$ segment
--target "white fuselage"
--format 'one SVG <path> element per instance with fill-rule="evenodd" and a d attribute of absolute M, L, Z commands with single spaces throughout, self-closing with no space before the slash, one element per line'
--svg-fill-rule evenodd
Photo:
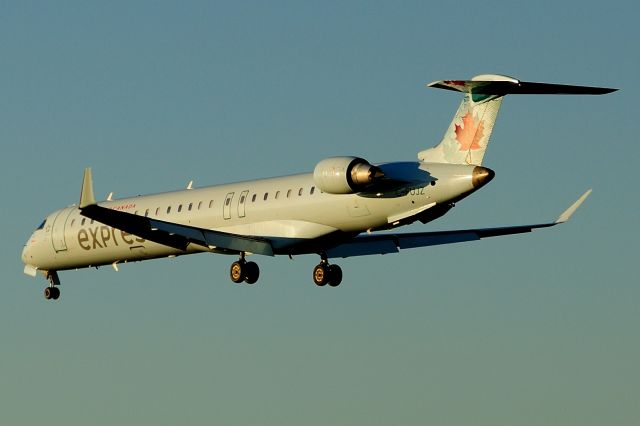
<path fill-rule="evenodd" d="M 240 235 L 267 237 L 274 241 L 274 254 L 302 254 L 322 251 L 319 245 L 308 245 L 310 241 L 330 240 L 339 242 L 365 231 L 391 228 L 424 219 L 430 208 L 458 200 L 476 190 L 472 181 L 473 166 L 417 163 L 412 162 L 381 165 L 410 177 L 410 182 L 380 193 L 330 194 L 322 192 L 315 184 L 313 174 L 302 174 L 127 198 L 102 202 L 100 206 L 170 222 Z M 54 212 L 48 216 L 42 227 L 35 231 L 25 246 L 22 256 L 23 263 L 34 270 L 62 270 L 163 257 L 206 251 L 224 253 L 234 252 L 192 245 L 183 251 L 145 240 L 83 217 L 76 205 Z"/>

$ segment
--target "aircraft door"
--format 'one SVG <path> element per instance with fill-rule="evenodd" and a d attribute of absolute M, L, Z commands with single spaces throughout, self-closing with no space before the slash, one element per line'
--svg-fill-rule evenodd
<path fill-rule="evenodd" d="M 232 200 L 234 196 L 234 192 L 231 192 L 226 195 L 225 200 L 223 206 L 223 217 L 226 221 L 227 220 L 231 218 L 231 208 Z"/>
<path fill-rule="evenodd" d="M 245 217 L 245 212 L 246 200 L 249 192 L 250 191 L 246 190 L 240 194 L 240 197 L 238 203 L 238 217 L 241 218 Z"/>
<path fill-rule="evenodd" d="M 52 232 L 51 236 L 53 247 L 56 252 L 62 251 L 66 251 L 67 247 L 65 237 L 65 228 L 68 218 L 74 209 L 72 208 L 68 208 L 60 211 L 56 216 L 53 223 L 52 228 Z"/>

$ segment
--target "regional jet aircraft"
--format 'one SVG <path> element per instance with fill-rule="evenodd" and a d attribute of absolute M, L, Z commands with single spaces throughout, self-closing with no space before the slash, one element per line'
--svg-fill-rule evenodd
<path fill-rule="evenodd" d="M 311 275 L 317 286 L 338 286 L 342 280 L 342 270 L 337 264 L 329 263 L 329 259 L 397 252 L 404 249 L 477 240 L 483 238 L 521 233 L 565 223 L 591 192 L 586 192 L 554 221 L 531 225 L 432 232 L 397 233 L 390 230 L 418 221 L 426 223 L 445 215 L 455 204 L 487 184 L 494 176 L 494 171 L 481 165 L 503 97 L 509 94 L 606 94 L 617 89 L 526 82 L 500 75 L 481 75 L 468 80 L 448 80 L 429 83 L 430 87 L 462 92 L 464 98 L 440 143 L 417 154 L 418 161 L 372 164 L 361 157 L 349 156 L 333 157 L 321 160 L 310 173 L 199 188 L 141 196 L 97 202 L 94 196 L 91 168 L 85 169 L 79 204 L 52 212 L 33 233 L 22 251 L 25 273 L 32 276 L 42 273 L 49 283 L 44 292 L 46 299 L 59 299 L 59 271 L 112 264 L 116 271 L 121 263 L 204 252 L 238 256 L 229 269 L 232 282 L 253 284 L 259 279 L 259 267 L 255 262 L 245 260 L 248 255 L 285 256 L 315 254 L 321 259 Z"/>

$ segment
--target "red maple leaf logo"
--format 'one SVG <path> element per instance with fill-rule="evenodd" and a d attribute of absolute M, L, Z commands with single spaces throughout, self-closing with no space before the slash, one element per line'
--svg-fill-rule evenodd
<path fill-rule="evenodd" d="M 483 135 L 483 121 L 476 122 L 470 112 L 468 112 L 462 119 L 462 127 L 456 124 L 455 127 L 456 139 L 460 146 L 459 151 L 477 150 L 481 148 L 479 142 Z"/>

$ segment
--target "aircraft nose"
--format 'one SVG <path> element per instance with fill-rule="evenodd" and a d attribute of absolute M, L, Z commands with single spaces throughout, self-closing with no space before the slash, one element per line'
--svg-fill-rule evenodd
<path fill-rule="evenodd" d="M 21 256 L 22 261 L 25 265 L 34 263 L 34 257 L 33 259 L 34 253 L 34 235 L 32 234 L 25 244 L 22 251 Z"/>
<path fill-rule="evenodd" d="M 485 185 L 493 179 L 496 173 L 491 169 L 480 166 L 476 166 L 473 170 L 472 175 L 472 184 L 475 189 L 479 188 Z"/>
<path fill-rule="evenodd" d="M 29 242 L 27 242 L 24 247 L 22 251 L 21 257 L 23 264 L 27 264 L 28 263 L 29 255 Z"/>

